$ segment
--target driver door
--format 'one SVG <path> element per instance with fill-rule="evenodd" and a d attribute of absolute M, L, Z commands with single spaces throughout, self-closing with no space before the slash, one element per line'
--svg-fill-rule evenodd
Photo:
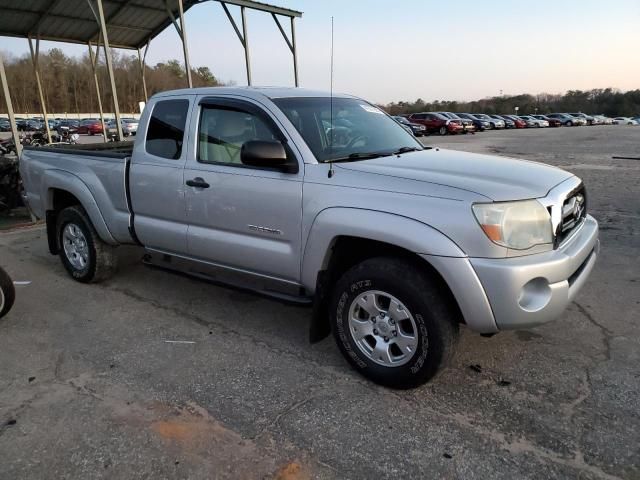
<path fill-rule="evenodd" d="M 189 156 L 185 168 L 186 197 L 188 228 L 187 238 L 189 256 L 235 270 L 264 275 L 291 282 L 298 282 L 300 273 L 303 162 L 299 161 L 298 173 L 286 173 L 278 170 L 247 166 L 241 163 L 241 150 L 243 143 L 251 140 L 282 141 L 289 156 L 295 155 L 287 145 L 288 141 L 273 119 L 259 106 L 244 100 L 237 100 L 226 97 L 207 97 L 200 102 L 197 124 L 197 147 Z"/>

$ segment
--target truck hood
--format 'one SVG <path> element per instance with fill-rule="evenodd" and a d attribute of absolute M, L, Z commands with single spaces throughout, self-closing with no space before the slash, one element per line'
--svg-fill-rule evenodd
<path fill-rule="evenodd" d="M 505 201 L 544 197 L 555 186 L 574 175 L 561 169 L 540 163 L 495 156 L 433 148 L 427 150 L 412 152 L 398 156 L 392 156 L 362 161 L 336 164 L 337 167 L 358 172 L 417 181 L 451 187 L 482 195 L 494 201 Z"/>

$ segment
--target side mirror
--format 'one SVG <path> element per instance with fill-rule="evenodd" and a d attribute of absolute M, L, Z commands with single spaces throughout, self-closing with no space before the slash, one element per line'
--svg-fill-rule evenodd
<path fill-rule="evenodd" d="M 261 141 L 255 140 L 246 142 L 242 145 L 240 155 L 242 164 L 255 167 L 278 169 L 286 173 L 298 173 L 298 164 L 288 158 L 284 146 L 279 141 Z"/>

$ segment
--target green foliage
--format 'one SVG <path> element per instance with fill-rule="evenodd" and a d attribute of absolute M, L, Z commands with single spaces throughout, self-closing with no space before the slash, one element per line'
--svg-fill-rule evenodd
<path fill-rule="evenodd" d="M 432 111 L 465 112 L 495 114 L 513 114 L 517 105 L 520 114 L 527 114 L 537 112 L 542 114 L 556 112 L 581 112 L 589 114 L 603 114 L 609 116 L 632 116 L 640 114 L 640 89 L 623 92 L 610 88 L 606 89 L 595 89 L 587 91 L 575 90 L 570 90 L 563 95 L 545 93 L 536 95 L 524 94 L 508 96 L 498 96 L 469 102 L 443 101 L 426 102 L 420 98 L 413 102 L 400 101 L 391 103 L 382 107 L 392 115 Z"/>

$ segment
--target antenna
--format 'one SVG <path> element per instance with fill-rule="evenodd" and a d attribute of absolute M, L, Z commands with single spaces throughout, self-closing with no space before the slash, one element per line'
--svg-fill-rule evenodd
<path fill-rule="evenodd" d="M 331 39 L 330 62 L 330 128 L 329 145 L 330 157 L 333 152 L 333 138 L 334 134 L 333 121 L 333 77 L 334 55 L 334 18 L 332 15 L 331 20 Z M 331 162 L 328 173 L 328 177 L 331 178 L 334 174 L 333 168 L 333 164 Z"/>

